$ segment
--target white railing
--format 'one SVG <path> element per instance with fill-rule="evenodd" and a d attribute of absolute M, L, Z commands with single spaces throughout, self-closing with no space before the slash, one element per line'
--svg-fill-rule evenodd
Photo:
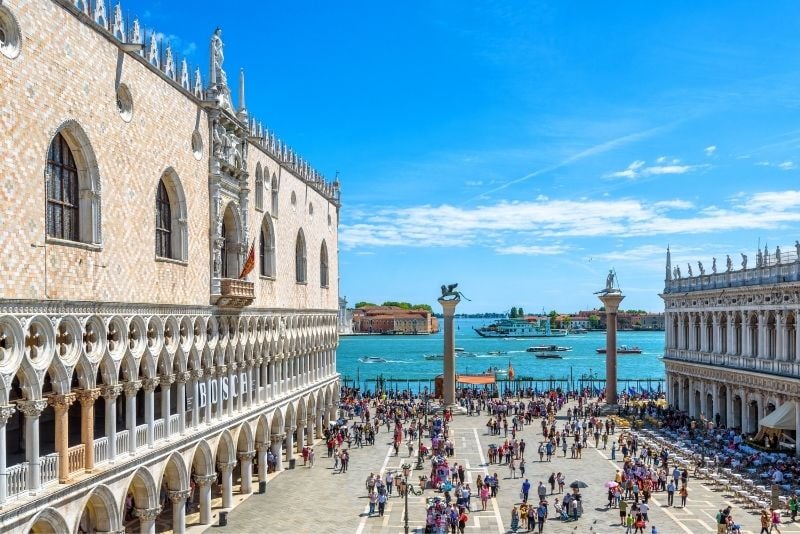
<path fill-rule="evenodd" d="M 179 434 L 180 430 L 180 414 L 172 414 L 169 419 L 169 424 L 170 434 L 173 435 Z"/>
<path fill-rule="evenodd" d="M 118 431 L 116 434 L 116 446 L 115 451 L 117 455 L 121 454 L 130 450 L 129 441 L 129 432 L 127 429 L 122 431 Z"/>
<path fill-rule="evenodd" d="M 28 470 L 29 462 L 22 462 L 22 463 L 9 467 L 6 472 L 7 482 L 7 497 L 11 498 L 22 493 L 27 489 Z"/>
<path fill-rule="evenodd" d="M 153 437 L 154 441 L 159 441 L 165 438 L 166 436 L 164 424 L 164 419 L 159 419 L 155 421 L 154 426 Z"/>
<path fill-rule="evenodd" d="M 59 460 L 58 453 L 52 453 L 48 455 L 40 457 L 40 477 L 41 485 L 43 486 L 47 484 L 58 480 L 58 476 Z"/>
<path fill-rule="evenodd" d="M 147 426 L 145 423 L 144 425 L 140 425 L 135 428 L 135 432 L 136 446 L 138 448 L 147 445 Z"/>
<path fill-rule="evenodd" d="M 68 458 L 68 469 L 69 473 L 72 473 L 84 470 L 85 466 L 85 444 L 80 444 L 75 446 L 68 448 L 67 454 Z"/>
<path fill-rule="evenodd" d="M 100 464 L 104 462 L 108 461 L 108 439 L 106 436 L 101 438 L 95 439 L 93 444 L 94 450 L 94 460 L 95 464 Z"/>

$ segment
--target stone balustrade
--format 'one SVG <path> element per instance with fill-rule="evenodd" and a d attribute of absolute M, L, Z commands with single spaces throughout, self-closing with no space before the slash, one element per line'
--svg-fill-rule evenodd
<path fill-rule="evenodd" d="M 57 482 L 58 478 L 59 458 L 58 453 L 52 453 L 41 457 L 40 458 L 40 473 L 41 485 L 44 486 L 50 483 Z"/>
<path fill-rule="evenodd" d="M 67 452 L 69 473 L 76 473 L 84 470 L 85 466 L 85 448 L 84 444 L 79 444 L 69 448 Z"/>
<path fill-rule="evenodd" d="M 788 282 L 800 281 L 800 262 L 796 261 L 790 263 L 773 264 L 765 266 L 742 270 L 716 273 L 688 277 L 674 278 L 665 282 L 664 293 L 679 293 L 743 287 Z"/>

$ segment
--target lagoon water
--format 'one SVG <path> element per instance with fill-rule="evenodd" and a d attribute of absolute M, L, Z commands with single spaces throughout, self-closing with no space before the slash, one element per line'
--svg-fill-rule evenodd
<path fill-rule="evenodd" d="M 605 356 L 596 352 L 597 348 L 605 347 L 605 332 L 594 332 L 549 338 L 482 338 L 472 329 L 492 323 L 490 319 L 455 319 L 456 345 L 474 356 L 456 355 L 456 369 L 459 374 L 480 373 L 492 366 L 504 369 L 511 363 L 517 376 L 541 379 L 569 377 L 571 370 L 575 380 L 582 375 L 594 374 L 598 378 L 605 378 Z M 424 355 L 443 353 L 443 332 L 432 335 L 412 335 L 394 336 L 374 335 L 341 337 L 337 357 L 337 369 L 345 378 L 365 380 L 381 375 L 385 378 L 420 379 L 431 379 L 442 372 L 442 360 L 426 360 Z M 620 380 L 631 379 L 664 378 L 664 367 L 661 358 L 664 346 L 664 331 L 654 332 L 618 332 L 618 345 L 637 346 L 643 350 L 642 354 L 618 355 L 618 376 Z M 551 344 L 572 347 L 572 351 L 559 353 L 564 359 L 538 359 L 524 349 L 531 346 Z M 387 359 L 386 363 L 361 363 L 358 358 L 370 356 Z M 489 351 L 503 351 L 502 355 L 489 355 Z"/>

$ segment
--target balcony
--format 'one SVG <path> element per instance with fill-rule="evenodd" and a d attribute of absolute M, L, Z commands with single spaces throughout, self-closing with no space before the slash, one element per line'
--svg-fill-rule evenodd
<path fill-rule="evenodd" d="M 238 279 L 222 278 L 220 281 L 220 293 L 216 298 L 215 304 L 218 306 L 241 308 L 252 304 L 255 298 L 254 283 Z"/>

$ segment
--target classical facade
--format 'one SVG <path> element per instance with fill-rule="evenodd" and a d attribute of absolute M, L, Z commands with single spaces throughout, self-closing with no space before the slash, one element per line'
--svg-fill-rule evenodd
<path fill-rule="evenodd" d="M 219 29 L 210 37 L 209 66 L 192 70 L 161 37 L 104 0 L 10 0 L 0 3 L 0 195 L 2 199 L 0 281 L 0 532 L 155 532 L 157 523 L 181 532 L 189 522 L 209 524 L 214 508 L 230 508 L 234 494 L 252 492 L 255 483 L 268 480 L 268 462 L 281 471 L 336 415 L 339 385 L 336 370 L 338 293 L 337 236 L 340 190 L 247 112 L 242 72 L 234 106 Z"/>
<path fill-rule="evenodd" d="M 796 332 L 800 311 L 800 243 L 788 254 L 778 249 L 758 251 L 754 262 L 749 265 L 747 256 L 743 254 L 735 267 L 729 255 L 718 267 L 714 258 L 708 271 L 699 261 L 693 274 L 692 264 L 687 266 L 688 276 L 682 275 L 678 266 L 672 267 L 668 249 L 665 288 L 662 297 L 665 303 L 665 361 L 669 402 L 693 416 L 700 417 L 749 433 L 756 433 L 763 417 L 780 407 L 796 414 L 795 429 L 800 428 L 800 409 L 794 409 L 800 398 L 800 340 Z M 796 449 L 800 454 L 800 439 Z"/>

